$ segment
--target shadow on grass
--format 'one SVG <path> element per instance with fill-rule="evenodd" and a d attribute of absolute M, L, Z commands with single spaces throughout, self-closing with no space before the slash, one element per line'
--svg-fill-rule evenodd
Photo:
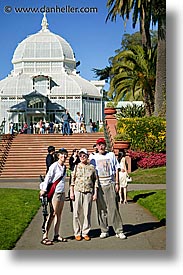
<path fill-rule="evenodd" d="M 153 191 L 153 192 L 139 194 L 135 196 L 134 195 L 133 202 L 137 202 L 140 198 L 145 198 L 156 193 L 156 192 Z"/>

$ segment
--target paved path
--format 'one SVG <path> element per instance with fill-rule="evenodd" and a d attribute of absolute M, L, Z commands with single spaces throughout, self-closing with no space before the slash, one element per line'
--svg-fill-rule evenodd
<path fill-rule="evenodd" d="M 120 205 L 120 210 L 123 220 L 125 233 L 127 236 L 127 240 L 120 240 L 116 237 L 111 227 L 110 237 L 103 239 L 99 238 L 100 231 L 96 216 L 96 202 L 93 203 L 92 216 L 92 227 L 91 234 L 92 238 L 91 241 L 87 242 L 83 240 L 79 242 L 75 241 L 73 237 L 72 222 L 72 213 L 70 212 L 69 201 L 65 202 L 62 218 L 61 229 L 61 235 L 68 239 L 68 243 L 58 243 L 51 246 L 45 246 L 40 243 L 42 236 L 41 230 L 42 220 L 42 209 L 40 208 L 38 212 L 15 246 L 14 250 L 88 250 L 159 250 L 166 250 L 166 227 L 162 224 L 145 209 L 132 201 L 128 200 L 128 205 Z M 27 181 L 21 182 L 17 181 L 5 182 L 1 180 L 0 183 L 0 187 L 22 188 L 27 188 L 38 189 L 38 182 L 34 181 Z M 149 185 L 145 184 L 141 185 L 129 184 L 128 190 L 133 190 L 138 189 L 142 190 L 165 189 L 167 185 Z M 50 235 L 51 239 L 54 236 Z"/>

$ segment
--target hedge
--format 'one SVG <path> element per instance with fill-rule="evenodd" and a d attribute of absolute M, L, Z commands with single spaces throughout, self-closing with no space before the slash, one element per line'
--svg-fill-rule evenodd
<path fill-rule="evenodd" d="M 142 118 L 122 118 L 118 120 L 117 127 L 117 133 L 116 140 L 126 140 L 130 141 L 131 144 L 130 149 L 135 151 L 150 152 L 155 152 L 159 153 L 162 152 L 166 152 L 166 121 L 164 118 L 158 117 L 144 117 Z"/>

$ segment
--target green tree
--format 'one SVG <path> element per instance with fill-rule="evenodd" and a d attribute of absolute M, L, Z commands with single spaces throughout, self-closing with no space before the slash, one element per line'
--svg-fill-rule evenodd
<path fill-rule="evenodd" d="M 125 33 L 122 38 L 121 47 L 120 49 L 115 51 L 117 54 L 120 51 L 129 49 L 130 46 L 134 45 L 138 45 L 142 46 L 142 36 L 140 32 L 136 32 L 132 34 Z M 157 31 L 151 30 L 150 29 L 151 40 L 152 48 L 154 48 L 157 44 L 157 39 L 158 41 L 157 35 Z"/>
<path fill-rule="evenodd" d="M 121 45 L 121 47 L 115 51 L 116 54 L 120 53 L 122 50 L 126 50 L 129 49 L 130 46 L 135 45 L 142 45 L 142 40 L 140 32 L 136 32 L 132 34 L 125 33 L 122 38 Z M 110 57 L 109 60 L 109 65 L 102 69 L 93 68 L 92 70 L 97 78 L 99 78 L 99 80 L 104 80 L 108 83 L 110 79 L 111 72 L 113 59 L 115 57 Z M 153 40 L 157 42 L 156 39 L 156 32 L 152 32 Z"/>
<path fill-rule="evenodd" d="M 137 45 L 138 46 L 131 46 L 129 50 L 123 51 L 116 55 L 113 60 L 113 66 L 111 70 L 111 75 L 110 90 L 107 95 L 112 98 L 116 102 L 124 98 L 129 95 L 133 94 L 134 97 L 141 96 L 143 99 L 145 106 L 146 115 L 151 116 L 154 111 L 154 99 L 156 76 L 156 47 L 152 50 L 147 50 L 147 49 Z"/>
<path fill-rule="evenodd" d="M 110 77 L 111 65 L 110 67 L 108 66 L 107 66 L 103 69 L 98 69 L 94 68 L 92 69 L 95 74 L 96 77 L 99 77 L 99 80 L 105 80 L 107 83 Z"/>
<path fill-rule="evenodd" d="M 121 16 L 123 20 L 128 20 L 130 16 L 131 11 L 133 10 L 132 23 L 133 28 L 135 28 L 138 18 L 140 22 L 140 32 L 142 35 L 142 44 L 148 48 L 151 48 L 150 26 L 151 20 L 151 0 L 108 0 L 107 2 L 108 14 L 106 20 L 107 22 L 110 18 L 112 22 L 113 21 L 116 21 L 116 17 L 117 15 Z"/>
<path fill-rule="evenodd" d="M 138 18 L 140 22 L 140 31 L 142 34 L 142 44 L 149 49 L 151 48 L 150 27 L 151 20 L 154 25 L 158 22 L 158 37 L 157 70 L 156 82 L 155 105 L 155 115 L 157 116 L 161 115 L 161 110 L 165 108 L 166 82 L 166 0 L 108 0 L 107 3 L 108 13 L 106 21 L 110 19 L 115 22 L 117 15 L 121 16 L 124 20 L 128 20 L 131 12 L 132 12 L 132 26 L 135 27 Z"/>

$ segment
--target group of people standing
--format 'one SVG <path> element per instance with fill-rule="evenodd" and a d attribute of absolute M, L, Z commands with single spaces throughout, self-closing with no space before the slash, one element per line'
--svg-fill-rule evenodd
<path fill-rule="evenodd" d="M 28 122 L 24 122 L 23 126 L 17 131 L 21 134 L 56 134 L 71 135 L 77 133 L 86 133 L 87 131 L 87 127 L 85 122 L 84 115 L 79 112 L 76 113 L 75 120 L 70 116 L 69 110 L 66 109 L 64 113 L 62 115 L 60 119 L 60 121 L 45 121 L 42 119 L 33 123 L 32 120 L 28 126 Z M 92 133 L 93 132 L 98 132 L 101 127 L 103 126 L 103 121 L 98 122 L 100 121 L 95 122 L 90 119 L 88 123 L 88 132 Z M 15 130 L 15 126 L 13 122 L 12 121 L 9 125 L 9 130 L 10 134 L 14 134 Z"/>
<path fill-rule="evenodd" d="M 102 239 L 109 236 L 109 217 L 117 238 L 126 239 L 126 236 L 123 231 L 123 224 L 119 209 L 117 198 L 117 194 L 120 190 L 120 182 L 119 171 L 122 172 L 127 173 L 125 166 L 121 167 L 114 153 L 106 151 L 106 142 L 104 138 L 99 138 L 96 142 L 93 153 L 89 154 L 87 148 L 81 148 L 80 150 L 74 149 L 69 161 L 71 173 L 69 184 L 70 190 L 69 195 L 73 208 L 73 228 L 75 240 L 78 241 L 84 240 L 89 241 L 90 239 L 92 202 L 96 201 L 99 225 L 101 230 L 100 238 Z M 59 229 L 65 198 L 65 182 L 66 170 L 65 163 L 68 153 L 66 149 L 62 148 L 55 153 L 55 148 L 50 146 L 46 162 L 47 166 L 47 173 L 44 180 L 40 185 L 40 196 L 49 195 L 50 212 L 47 220 L 44 234 L 41 242 L 45 245 L 51 245 L 55 242 L 65 242 L 68 240 L 59 235 Z M 53 240 L 48 239 L 48 234 L 52 221 L 54 220 L 54 235 Z M 53 154 L 57 156 L 57 162 L 53 158 Z M 84 218 L 82 223 L 81 216 L 82 212 Z M 51 196 L 50 193 L 50 189 L 53 189 Z M 51 183 L 51 188 L 48 187 Z"/>

